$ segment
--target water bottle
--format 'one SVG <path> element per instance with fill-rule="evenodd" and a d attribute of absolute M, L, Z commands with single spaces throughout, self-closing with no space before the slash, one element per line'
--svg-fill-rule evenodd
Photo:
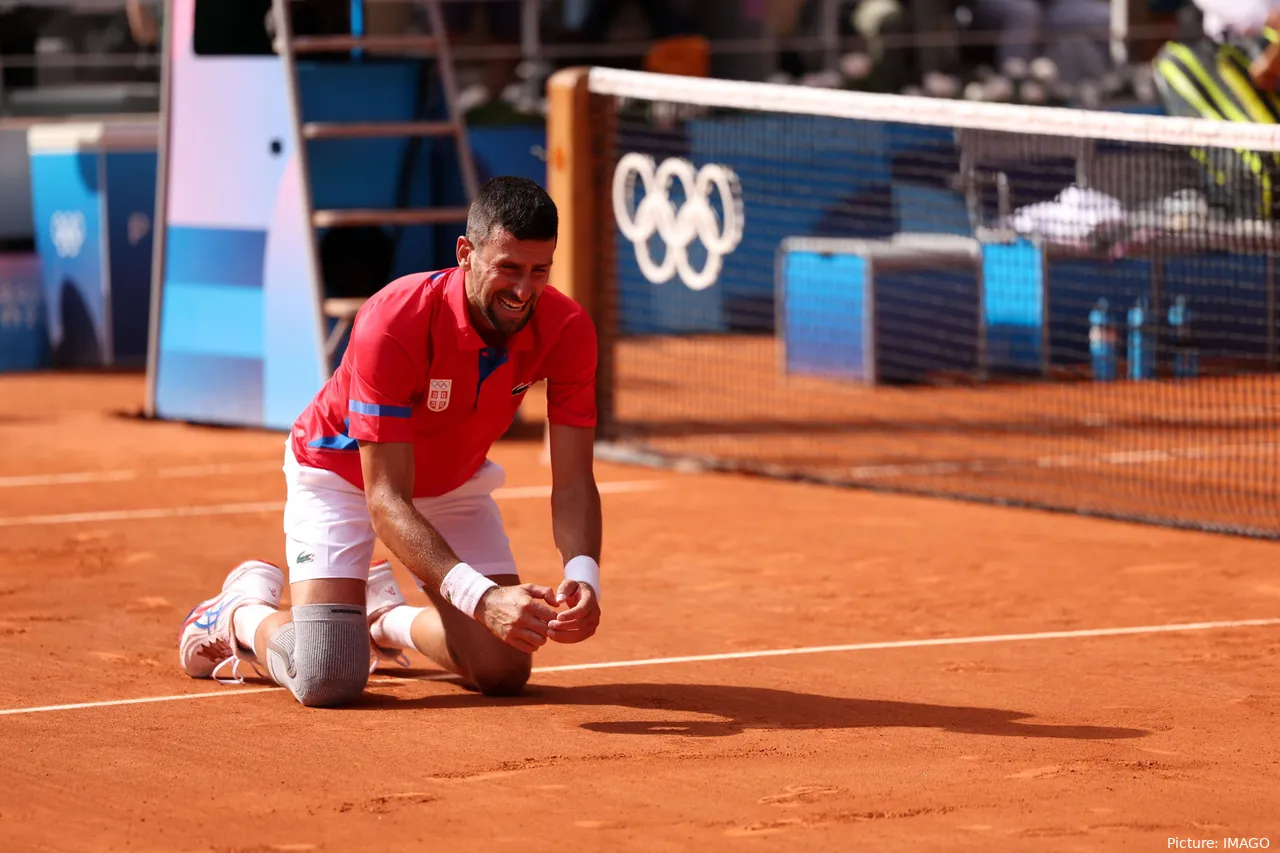
<path fill-rule="evenodd" d="M 1094 381 L 1113 381 L 1116 377 L 1116 330 L 1110 313 L 1109 302 L 1104 298 L 1100 298 L 1089 314 L 1090 327 L 1089 340 L 1092 374 Z"/>
<path fill-rule="evenodd" d="M 1168 311 L 1168 322 L 1173 338 L 1174 362 L 1174 377 L 1179 378 L 1196 378 L 1199 374 L 1198 350 L 1194 345 L 1191 325 L 1192 313 L 1186 296 L 1178 296 Z"/>
<path fill-rule="evenodd" d="M 1128 313 L 1129 332 L 1128 337 L 1128 375 L 1131 380 L 1142 380 L 1154 378 L 1154 358 L 1155 352 L 1153 330 L 1150 324 L 1150 314 L 1146 297 L 1139 297 Z"/>

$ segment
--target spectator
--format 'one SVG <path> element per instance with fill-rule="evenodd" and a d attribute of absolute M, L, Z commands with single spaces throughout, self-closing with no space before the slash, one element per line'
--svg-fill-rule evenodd
<path fill-rule="evenodd" d="M 566 29 L 569 40 L 589 45 L 604 43 L 609 40 L 609 32 L 618 14 L 626 5 L 625 0 L 567 0 L 564 8 Z M 663 39 L 688 32 L 687 25 L 669 0 L 636 0 L 643 14 L 652 39 Z M 606 59 L 602 64 L 617 64 Z"/>
<path fill-rule="evenodd" d="M 1195 0 L 1204 14 L 1203 25 L 1205 37 L 1165 43 L 1154 60 L 1156 86 L 1168 114 L 1215 120 L 1273 124 L 1280 123 L 1280 98 L 1276 93 L 1280 72 L 1280 38 L 1275 33 L 1280 24 L 1280 0 Z M 1205 191 L 1212 203 L 1239 217 L 1255 219 L 1280 219 L 1280 164 L 1275 157 L 1224 148 L 1210 148 L 1192 153 L 1205 171 Z"/>
<path fill-rule="evenodd" d="M 974 25 L 979 29 L 998 31 L 997 61 L 1002 69 L 1008 68 L 1011 61 L 1025 63 L 1044 54 L 1055 61 L 1061 81 L 1072 84 L 1103 77 L 1111 68 L 1107 41 L 1111 13 L 1109 0 L 976 0 L 973 4 Z"/>
<path fill-rule="evenodd" d="M 34 59 L 38 30 L 48 16 L 47 12 L 28 5 L 0 6 L 0 60 L 5 56 L 21 57 L 28 62 L 22 65 L 0 63 L 0 97 L 4 90 L 27 89 L 35 86 L 35 70 L 29 61 Z"/>
<path fill-rule="evenodd" d="M 131 35 L 135 43 L 141 47 L 153 47 L 158 44 L 160 31 L 160 22 L 163 11 L 163 4 L 153 5 L 143 0 L 126 0 L 126 10 Z"/>
<path fill-rule="evenodd" d="M 456 2 L 443 4 L 444 14 L 450 39 L 459 45 L 472 44 L 518 46 L 521 40 L 522 3 L 517 0 L 502 0 L 502 2 L 474 3 Z M 483 63 L 483 85 L 492 96 L 496 96 L 516 79 L 516 71 L 520 60 L 516 58 L 490 59 Z"/>
<path fill-rule="evenodd" d="M 1280 38 L 1275 34 L 1280 27 L 1280 0 L 1195 0 L 1204 15 L 1203 21 L 1206 34 L 1215 41 L 1246 40 L 1253 55 L 1248 74 L 1254 84 L 1268 93 L 1274 93 L 1280 80 Z"/>

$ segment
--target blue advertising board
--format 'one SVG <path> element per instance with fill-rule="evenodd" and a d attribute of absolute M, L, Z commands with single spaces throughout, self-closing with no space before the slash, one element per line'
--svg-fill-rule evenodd
<path fill-rule="evenodd" d="M 58 123 L 35 125 L 28 131 L 35 244 L 41 263 L 52 364 L 71 367 L 141 364 L 146 354 L 150 294 L 151 230 L 155 199 L 157 126 L 154 122 Z"/>

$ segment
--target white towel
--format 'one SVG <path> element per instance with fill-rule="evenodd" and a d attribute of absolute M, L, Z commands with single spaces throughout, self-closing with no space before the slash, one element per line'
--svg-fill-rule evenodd
<path fill-rule="evenodd" d="M 1012 215 L 1010 223 L 1017 233 L 1041 235 L 1054 240 L 1086 240 L 1100 224 L 1113 222 L 1123 222 L 1127 216 L 1121 201 L 1098 191 L 1071 186 L 1062 191 L 1054 201 L 1034 204 L 1019 209 Z"/>

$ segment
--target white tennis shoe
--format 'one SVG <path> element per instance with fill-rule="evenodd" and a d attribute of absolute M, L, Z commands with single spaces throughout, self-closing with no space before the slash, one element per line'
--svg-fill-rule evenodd
<path fill-rule="evenodd" d="M 366 597 L 366 612 L 370 629 L 382 615 L 396 607 L 406 605 L 407 601 L 395 578 L 391 563 L 385 560 L 371 565 L 367 582 Z M 371 674 L 382 661 L 394 662 L 406 668 L 412 665 L 402 649 L 386 648 L 378 646 L 370 636 L 370 643 L 373 654 L 370 669 Z"/>
<path fill-rule="evenodd" d="M 222 683 L 236 683 L 244 681 L 238 669 L 241 660 L 253 660 L 241 651 L 234 636 L 233 615 L 238 608 L 247 604 L 263 604 L 278 609 L 285 576 L 277 566 L 253 559 L 240 564 L 231 571 L 224 582 L 221 593 L 196 605 L 184 621 L 179 634 L 180 661 L 184 671 L 193 678 L 212 678 Z M 232 680 L 224 681 L 219 677 L 227 663 L 231 664 Z"/>

